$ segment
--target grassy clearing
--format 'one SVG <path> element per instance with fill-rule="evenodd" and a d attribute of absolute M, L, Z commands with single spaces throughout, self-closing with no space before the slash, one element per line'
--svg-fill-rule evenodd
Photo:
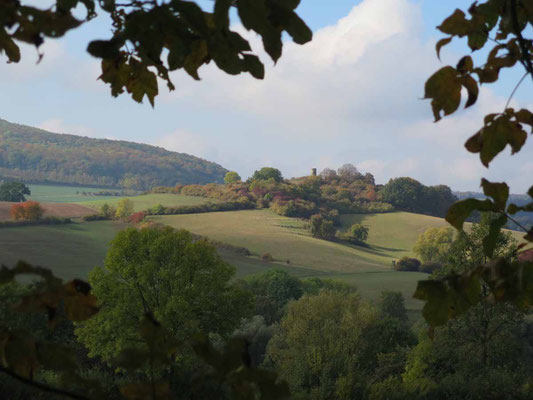
<path fill-rule="evenodd" d="M 91 200 L 108 199 L 114 199 L 114 196 L 103 196 L 83 195 L 82 192 L 97 192 L 102 190 L 109 191 L 111 189 L 101 188 L 93 188 L 77 186 L 42 185 L 36 185 L 30 184 L 29 187 L 32 194 L 27 199 L 43 202 L 71 203 L 86 202 Z"/>
<path fill-rule="evenodd" d="M 237 246 L 244 246 L 257 255 L 270 253 L 274 259 L 285 263 L 289 260 L 291 266 L 301 266 L 321 271 L 338 272 L 361 272 L 386 270 L 390 264 L 387 255 L 380 250 L 362 248 L 335 243 L 310 237 L 305 227 L 305 221 L 279 216 L 268 210 L 246 210 L 242 211 L 188 215 L 156 216 L 153 220 L 178 228 L 183 228 L 208 237 Z"/>
<path fill-rule="evenodd" d="M 135 211 L 142 211 L 159 204 L 167 207 L 188 206 L 200 205 L 209 202 L 216 202 L 216 200 L 209 199 L 201 197 L 178 195 L 179 194 L 149 194 L 130 197 L 113 197 L 105 199 L 92 200 L 78 203 L 94 209 L 98 209 L 105 203 L 116 206 L 119 201 L 124 198 L 127 198 L 133 201 L 134 205 Z"/>
<path fill-rule="evenodd" d="M 52 269 L 58 276 L 65 279 L 80 278 L 86 278 L 89 271 L 95 266 L 102 265 L 110 242 L 117 232 L 126 226 L 122 222 L 98 221 L 97 222 L 77 223 L 63 225 L 4 228 L 0 229 L 0 263 L 10 266 L 20 259 Z"/>

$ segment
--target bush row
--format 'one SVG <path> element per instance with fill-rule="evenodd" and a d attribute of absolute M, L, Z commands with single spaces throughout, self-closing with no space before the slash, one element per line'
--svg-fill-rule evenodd
<path fill-rule="evenodd" d="M 421 261 L 415 258 L 403 257 L 395 263 L 395 270 L 399 271 L 410 272 L 419 272 L 431 274 L 443 267 L 443 264 L 435 262 L 431 262 L 421 263 Z"/>
<path fill-rule="evenodd" d="M 199 205 L 172 207 L 166 207 L 159 204 L 145 211 L 145 215 L 168 215 L 189 214 L 213 212 L 231 211 L 249 209 L 255 208 L 254 203 L 236 201 L 238 202 L 212 203 L 208 203 Z"/>
<path fill-rule="evenodd" d="M 65 224 L 73 222 L 70 218 L 48 217 L 35 220 L 20 220 L 4 221 L 0 222 L 0 228 L 14 227 L 23 226 L 50 225 Z"/>

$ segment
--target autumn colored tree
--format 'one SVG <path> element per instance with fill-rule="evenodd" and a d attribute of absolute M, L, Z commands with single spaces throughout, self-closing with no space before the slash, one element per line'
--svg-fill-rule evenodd
<path fill-rule="evenodd" d="M 437 262 L 442 263 L 447 261 L 449 254 L 448 254 L 454 238 L 454 230 L 449 227 L 441 227 L 439 228 L 435 227 L 427 230 L 421 234 L 419 236 L 413 250 L 420 258 L 424 262 Z"/>
<path fill-rule="evenodd" d="M 15 204 L 13 204 L 10 210 L 10 215 L 13 220 L 17 220 L 34 221 L 41 219 L 44 213 L 44 211 L 39 202 L 33 201 L 26 201 L 26 202 Z"/>

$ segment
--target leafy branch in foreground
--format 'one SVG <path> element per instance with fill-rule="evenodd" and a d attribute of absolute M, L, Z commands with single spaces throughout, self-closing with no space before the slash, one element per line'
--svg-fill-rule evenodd
<path fill-rule="evenodd" d="M 474 106 L 478 98 L 480 84 L 497 82 L 501 69 L 521 64 L 533 80 L 533 41 L 522 36 L 533 26 L 533 6 L 530 0 L 488 0 L 483 2 L 474 2 L 468 10 L 469 17 L 459 8 L 437 28 L 449 36 L 439 41 L 436 47 L 437 54 L 455 38 L 467 38 L 469 47 L 473 52 L 482 49 L 490 41 L 496 44 L 490 50 L 485 64 L 477 67 L 469 54 L 462 57 L 455 67 L 446 65 L 430 77 L 425 85 L 425 97 L 430 99 L 435 121 L 453 113 L 460 107 L 462 87 L 469 95 L 464 107 Z M 451 318 L 459 316 L 481 301 L 511 302 L 523 310 L 533 304 L 533 262 L 511 262 L 498 258 L 461 274 L 455 274 L 429 281 L 420 281 L 415 294 L 416 298 L 426 301 L 424 316 L 432 327 L 443 325 Z M 532 201 L 525 205 L 508 204 L 510 189 L 506 182 L 493 182 L 483 179 L 481 185 L 488 199 L 482 200 L 472 198 L 459 201 L 450 207 L 445 220 L 461 231 L 465 221 L 473 212 L 485 212 L 497 214 L 496 218 L 491 219 L 489 230 L 482 243 L 485 256 L 490 260 L 493 256 L 499 234 L 508 221 L 512 221 L 526 232 L 525 241 L 533 243 L 533 228 L 520 225 L 512 216 L 520 211 L 533 212 L 533 186 L 527 191 Z M 486 115 L 482 128 L 466 142 L 465 146 L 468 151 L 479 154 L 482 164 L 488 168 L 491 161 L 509 145 L 513 155 L 521 150 L 533 128 L 533 113 L 526 109 L 515 110 L 507 106 L 516 90 L 516 86 L 503 112 Z M 517 85 L 524 81 L 524 76 Z M 518 247 L 525 247 L 525 242 Z"/>
<path fill-rule="evenodd" d="M 312 39 L 312 31 L 295 12 L 300 0 L 215 0 L 212 13 L 205 11 L 193 1 L 176 0 L 164 1 L 151 0 L 122 2 L 111 0 L 99 0 L 98 12 L 108 15 L 112 23 L 112 37 L 105 40 L 94 40 L 89 43 L 87 50 L 93 56 L 102 59 L 100 79 L 110 85 L 113 97 L 127 91 L 135 101 L 141 102 L 145 96 L 153 106 L 155 98 L 159 92 L 157 76 L 165 81 L 170 91 L 175 88 L 170 78 L 170 72 L 182 68 L 194 79 L 199 80 L 198 68 L 213 61 L 219 69 L 231 75 L 247 72 L 257 79 L 263 79 L 265 73 L 264 66 L 258 56 L 254 54 L 248 41 L 230 27 L 230 8 L 235 8 L 243 26 L 261 36 L 264 49 L 275 63 L 282 55 L 282 33 L 287 32 L 296 44 L 304 44 Z M 0 3 L 0 54 L 5 53 L 10 62 L 20 62 L 21 55 L 18 43 L 23 42 L 40 47 L 46 38 L 57 38 L 89 21 L 97 16 L 96 0 L 57 0 L 53 6 L 45 10 L 29 6 L 22 6 L 18 0 L 8 0 Z M 72 14 L 80 2 L 86 8 L 85 19 L 78 19 Z"/>

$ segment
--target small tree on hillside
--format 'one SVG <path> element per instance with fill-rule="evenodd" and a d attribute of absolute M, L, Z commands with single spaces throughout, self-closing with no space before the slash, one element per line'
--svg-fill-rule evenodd
<path fill-rule="evenodd" d="M 134 211 L 134 202 L 129 199 L 125 198 L 120 200 L 117 206 L 115 217 L 118 219 L 127 220 Z"/>
<path fill-rule="evenodd" d="M 4 182 L 0 187 L 0 201 L 17 202 L 22 202 L 26 201 L 25 195 L 31 195 L 31 192 L 28 186 L 20 182 Z"/>
<path fill-rule="evenodd" d="M 361 224 L 353 224 L 347 231 L 340 235 L 340 238 L 349 242 L 360 245 L 365 243 L 368 238 L 369 228 Z"/>
<path fill-rule="evenodd" d="M 358 178 L 362 176 L 355 166 L 352 164 L 343 164 L 337 171 L 337 174 L 340 179 L 344 181 L 351 182 Z"/>
<path fill-rule="evenodd" d="M 283 177 L 280 170 L 275 168 L 269 167 L 264 167 L 257 171 L 257 169 L 249 180 L 267 180 L 272 179 L 276 182 L 282 182 L 283 178 Z"/>
<path fill-rule="evenodd" d="M 454 232 L 453 228 L 447 227 L 442 227 L 438 228 L 434 227 L 427 230 L 419 236 L 413 250 L 420 258 L 424 262 L 434 262 L 443 263 L 447 261 L 449 251 L 452 243 L 453 242 Z"/>
<path fill-rule="evenodd" d="M 224 179 L 224 183 L 227 184 L 233 183 L 241 181 L 241 177 L 240 176 L 237 172 L 233 171 L 230 171 L 226 173 Z"/>
<path fill-rule="evenodd" d="M 316 238 L 325 239 L 334 239 L 336 232 L 333 221 L 329 220 L 325 218 L 320 214 L 316 214 L 311 217 L 310 222 L 310 227 L 311 235 Z"/>

